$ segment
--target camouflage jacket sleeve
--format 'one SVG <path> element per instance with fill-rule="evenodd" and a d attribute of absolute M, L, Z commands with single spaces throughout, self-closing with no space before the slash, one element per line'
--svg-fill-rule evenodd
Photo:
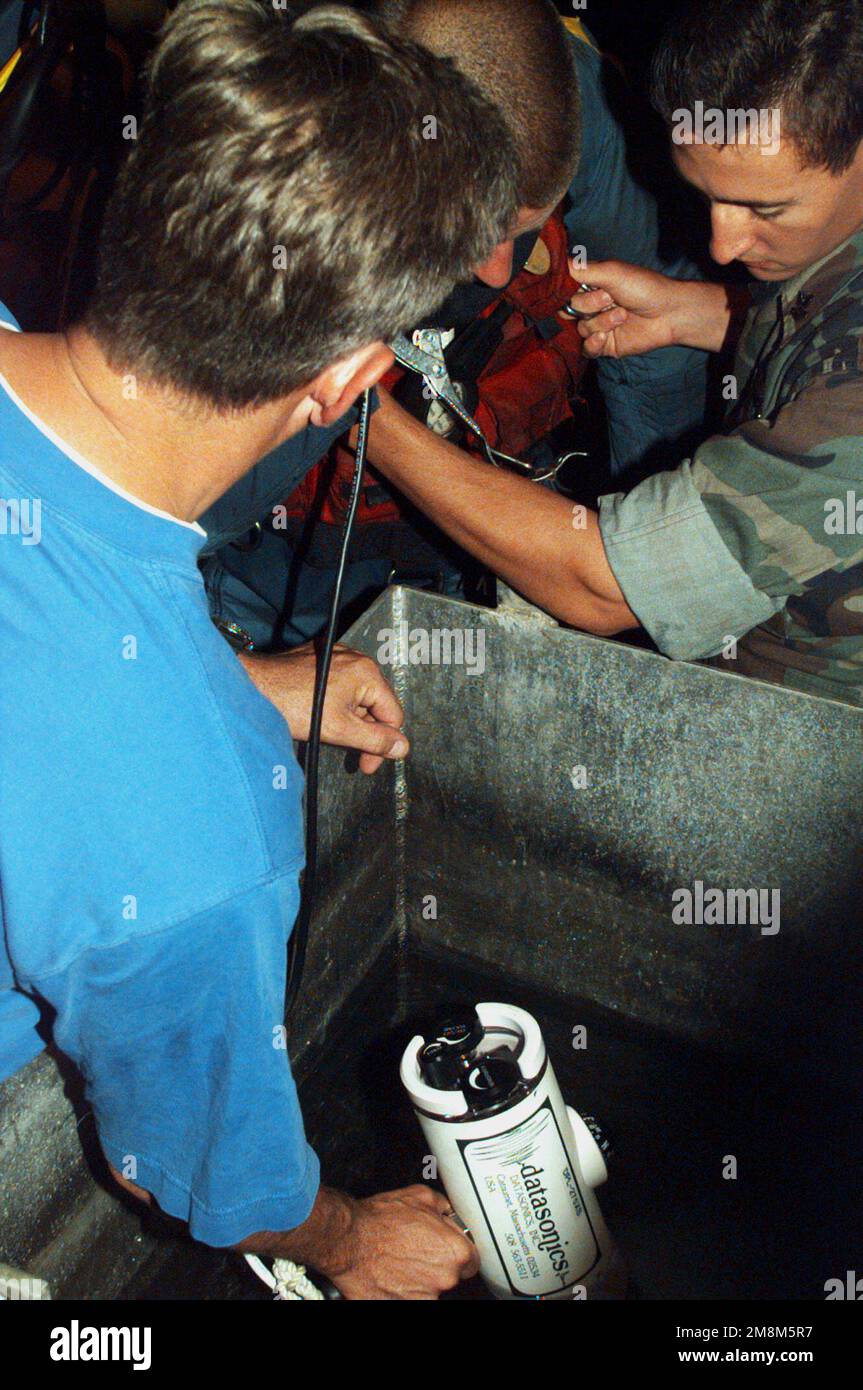
<path fill-rule="evenodd" d="M 844 517 L 847 495 L 859 484 L 863 417 L 863 360 L 857 372 L 837 379 L 821 374 L 771 419 L 751 419 L 726 435 L 709 438 L 681 468 L 652 477 L 628 493 L 601 498 L 601 527 L 609 562 L 632 609 L 664 653 L 681 660 L 715 656 L 731 638 L 739 638 L 783 609 L 791 596 L 801 596 L 827 572 L 846 570 L 863 562 L 863 533 L 836 522 L 840 509 Z"/>

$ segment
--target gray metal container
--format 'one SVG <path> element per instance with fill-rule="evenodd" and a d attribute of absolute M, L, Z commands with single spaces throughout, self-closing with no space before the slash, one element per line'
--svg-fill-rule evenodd
<path fill-rule="evenodd" d="M 303 994 L 292 1027 L 292 1058 L 300 1079 L 314 1068 L 328 1025 L 359 982 L 394 941 L 441 948 L 493 966 L 509 980 L 593 1002 L 638 1025 L 724 1053 L 776 1058 L 812 1091 L 814 1107 L 857 1105 L 847 1097 L 861 1061 L 860 905 L 863 711 L 573 633 L 501 610 L 494 612 L 408 590 L 392 589 L 358 622 L 346 640 L 372 655 L 398 656 L 390 675 L 406 708 L 412 757 L 370 779 L 351 772 L 351 758 L 327 749 L 322 760 L 321 897 L 311 940 Z M 49 1281 L 54 1297 L 119 1297 L 153 1246 L 136 1217 L 101 1186 L 91 1124 L 74 1082 L 47 1053 L 0 1088 L 0 1260 Z M 779 932 L 748 924 L 675 923 L 675 896 L 699 883 L 706 889 L 780 892 Z"/>

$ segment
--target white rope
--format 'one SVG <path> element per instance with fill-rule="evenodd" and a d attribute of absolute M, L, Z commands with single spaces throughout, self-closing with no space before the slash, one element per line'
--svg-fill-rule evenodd
<path fill-rule="evenodd" d="M 324 1301 L 324 1295 L 307 1276 L 305 1268 L 286 1259 L 275 1259 L 271 1271 L 258 1256 L 246 1254 L 245 1259 L 252 1270 L 273 1292 L 274 1299 L 280 1301 Z"/>

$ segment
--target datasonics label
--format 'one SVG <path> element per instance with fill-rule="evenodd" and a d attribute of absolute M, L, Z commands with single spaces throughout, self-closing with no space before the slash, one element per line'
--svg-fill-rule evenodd
<path fill-rule="evenodd" d="M 480 1202 L 493 1241 L 513 1292 L 520 1297 L 537 1298 L 559 1293 L 584 1279 L 600 1258 L 599 1248 L 550 1101 L 546 1101 L 530 1118 L 491 1139 L 459 1140 L 463 1159 Z M 591 1240 L 585 1252 L 583 1238 L 573 1242 L 569 1237 L 575 1223 L 587 1222 Z"/>

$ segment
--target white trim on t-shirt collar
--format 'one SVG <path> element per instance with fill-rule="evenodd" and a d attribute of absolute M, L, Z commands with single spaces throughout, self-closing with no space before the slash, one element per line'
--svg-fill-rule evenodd
<path fill-rule="evenodd" d="M 0 386 L 31 423 L 56 447 L 75 464 L 80 467 L 98 482 L 123 499 L 142 511 L 193 531 L 206 539 L 208 533 L 196 522 L 188 522 L 147 503 L 125 490 L 61 439 L 47 424 L 34 414 L 0 373 Z M 21 329 L 0 318 L 0 328 L 19 333 Z"/>

